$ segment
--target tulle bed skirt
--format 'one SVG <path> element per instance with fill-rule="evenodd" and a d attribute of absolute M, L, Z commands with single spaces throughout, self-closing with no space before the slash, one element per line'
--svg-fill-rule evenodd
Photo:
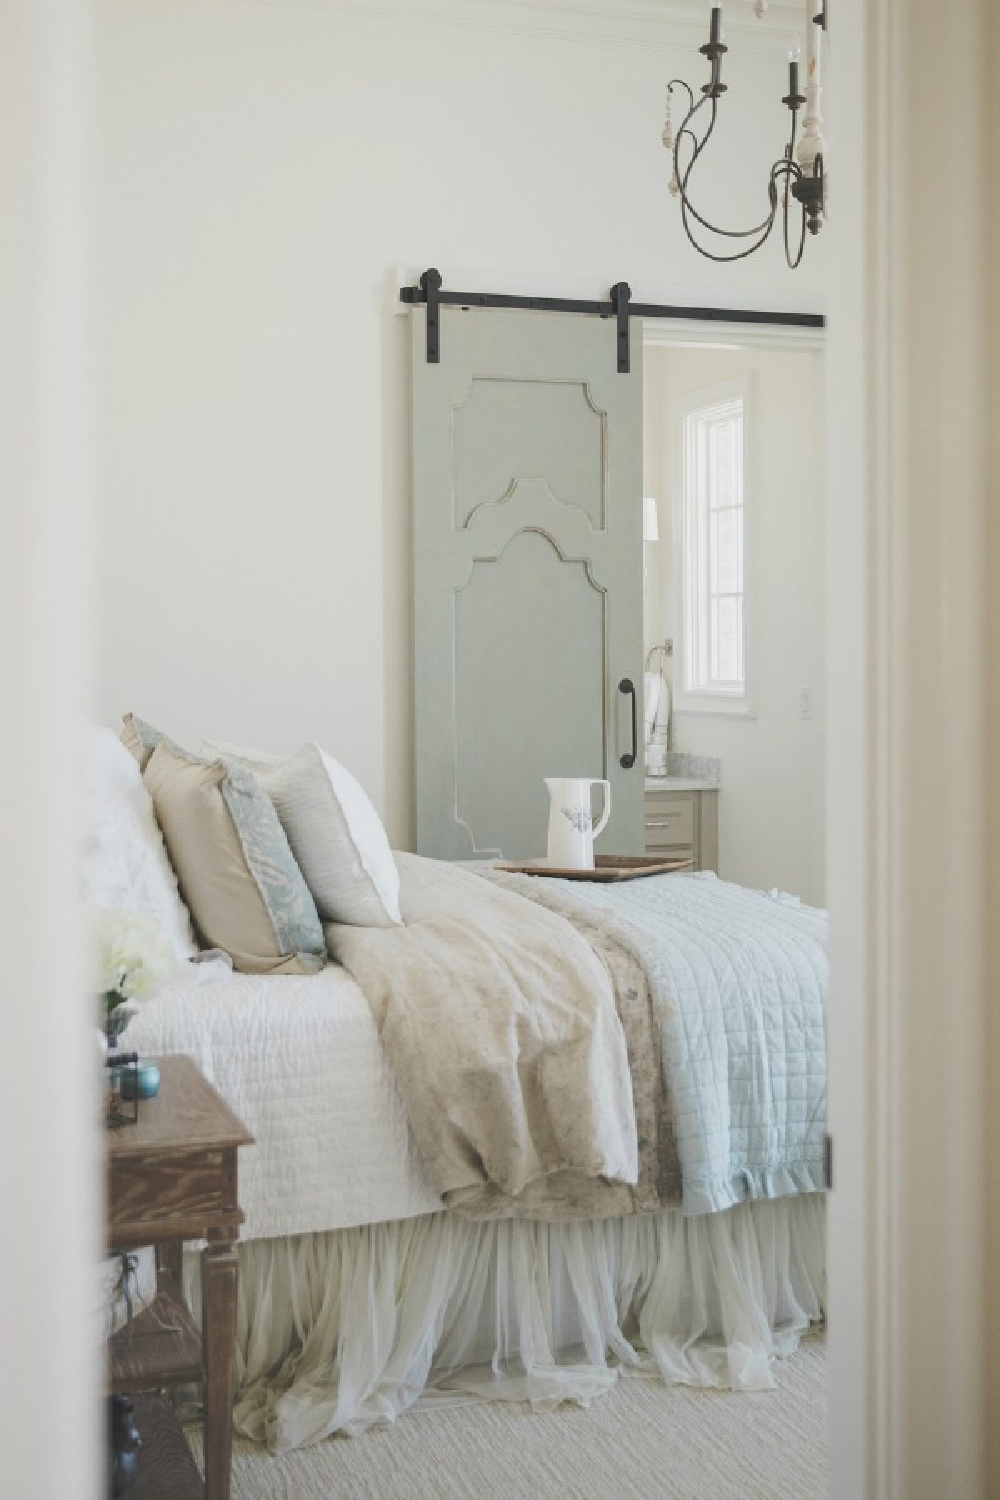
<path fill-rule="evenodd" d="M 544 1410 L 566 1400 L 585 1403 L 611 1389 L 623 1366 L 658 1373 L 665 1382 L 749 1390 L 770 1387 L 772 1359 L 793 1351 L 802 1333 L 825 1316 L 825 1198 L 809 1195 L 746 1203 L 717 1214 L 685 1218 L 678 1211 L 562 1225 L 523 1220 L 473 1223 L 444 1212 L 396 1222 L 240 1244 L 236 1430 L 281 1452 L 339 1433 L 355 1435 L 430 1400 L 525 1400 Z M 185 1287 L 196 1314 L 201 1296 L 197 1254 L 185 1255 Z"/>

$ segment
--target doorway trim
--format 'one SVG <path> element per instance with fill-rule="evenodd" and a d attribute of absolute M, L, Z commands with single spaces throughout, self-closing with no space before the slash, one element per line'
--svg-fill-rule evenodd
<path fill-rule="evenodd" d="M 643 319 L 642 338 L 646 347 L 695 347 L 737 349 L 748 348 L 772 348 L 789 352 L 823 351 L 827 343 L 827 328 L 821 324 L 799 325 L 771 323 L 750 324 L 726 321 L 720 309 L 719 320 L 710 324 L 679 318 L 671 322 L 649 319 Z"/>
<path fill-rule="evenodd" d="M 948 7 L 874 0 L 837 14 L 837 77 L 860 86 L 830 89 L 830 138 L 837 141 L 837 201 L 829 232 L 828 430 L 841 438 L 828 449 L 828 579 L 839 613 L 828 647 L 829 757 L 828 885 L 831 926 L 831 1123 L 839 1160 L 829 1211 L 831 1496 L 910 1500 L 946 1495 L 976 1500 L 985 1493 L 987 1406 L 984 1318 L 984 1130 L 987 1117 L 984 998 L 986 809 L 984 620 L 986 597 L 985 457 L 985 211 L 991 167 L 986 120 L 987 7 L 982 0 L 956 0 Z M 945 141 L 926 115 L 930 95 L 951 100 L 958 114 Z M 925 858 L 929 798 L 948 837 L 939 860 Z M 969 147 L 955 159 L 955 138 Z"/>

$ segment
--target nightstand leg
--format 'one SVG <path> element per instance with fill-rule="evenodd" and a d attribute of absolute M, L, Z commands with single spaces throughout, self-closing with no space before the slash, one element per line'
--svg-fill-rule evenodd
<path fill-rule="evenodd" d="M 232 1243 L 209 1243 L 202 1256 L 204 1408 L 205 1500 L 229 1500 L 232 1438 L 232 1416 L 238 1263 L 236 1251 Z"/>

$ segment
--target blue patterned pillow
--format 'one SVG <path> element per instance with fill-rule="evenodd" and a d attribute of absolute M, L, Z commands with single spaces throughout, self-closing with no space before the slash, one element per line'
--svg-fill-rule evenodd
<path fill-rule="evenodd" d="M 261 973 L 314 973 L 325 963 L 324 937 L 317 910 L 270 799 L 247 769 L 220 760 L 210 761 L 189 754 L 130 715 L 126 725 L 155 738 L 145 758 L 144 775 L 183 897 L 205 946 L 224 949 L 238 971 Z"/>

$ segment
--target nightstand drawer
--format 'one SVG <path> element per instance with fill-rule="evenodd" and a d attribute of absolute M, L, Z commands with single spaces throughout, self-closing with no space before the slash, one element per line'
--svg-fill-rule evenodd
<path fill-rule="evenodd" d="M 694 798 L 672 799 L 647 797 L 645 809 L 645 842 L 647 848 L 672 848 L 680 845 L 689 846 L 695 843 Z"/>
<path fill-rule="evenodd" d="M 139 1224 L 148 1226 L 152 1243 L 155 1230 L 170 1222 L 203 1218 L 208 1223 L 222 1216 L 231 1216 L 238 1225 L 242 1218 L 237 1199 L 237 1166 L 235 1149 L 166 1152 L 153 1150 L 147 1155 L 135 1153 L 120 1160 L 111 1159 L 108 1220 L 111 1232 Z"/>

